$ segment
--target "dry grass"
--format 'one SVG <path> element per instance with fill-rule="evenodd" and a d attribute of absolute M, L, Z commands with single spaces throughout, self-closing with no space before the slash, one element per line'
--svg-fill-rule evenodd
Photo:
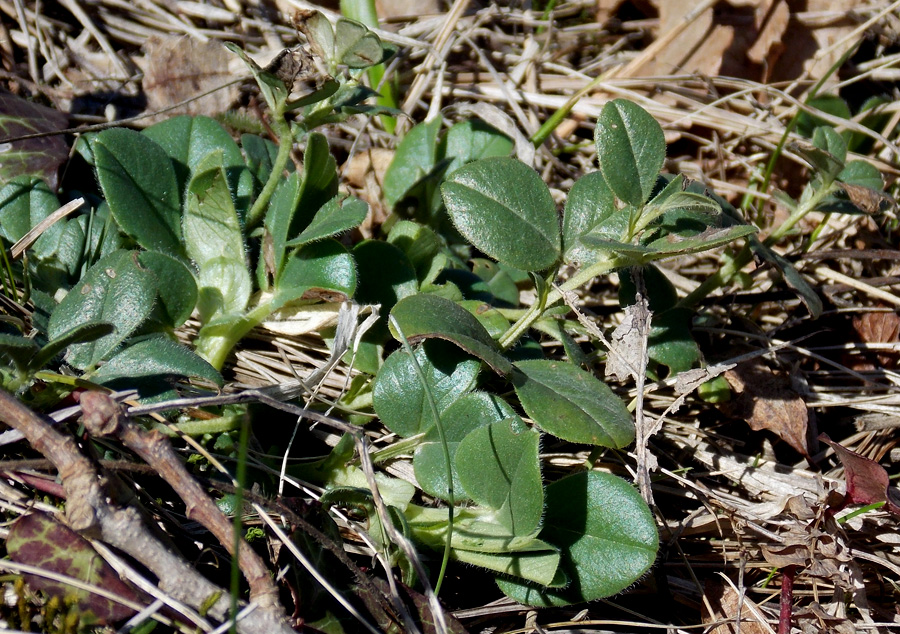
<path fill-rule="evenodd" d="M 677 67 L 675 42 L 706 18 L 700 2 L 689 17 L 660 34 L 661 19 L 641 17 L 610 2 L 560 1 L 546 14 L 517 2 L 493 4 L 456 0 L 446 13 L 392 19 L 383 34 L 402 48 L 388 72 L 400 78 L 403 108 L 415 122 L 436 111 L 452 122 L 473 107 L 531 137 L 555 111 L 573 100 L 571 112 L 537 154 L 536 165 L 552 188 L 565 193 L 577 176 L 592 168 L 592 125 L 603 102 L 623 96 L 640 103 L 664 125 L 671 146 L 667 169 L 701 181 L 737 205 L 752 185 L 804 100 L 831 61 L 863 39 L 863 52 L 822 90 L 875 91 L 897 96 L 900 14 L 890 1 L 818 3 L 826 9 L 791 14 L 792 26 L 814 36 L 828 29 L 831 46 L 814 46 L 815 66 L 791 75 L 792 40 L 780 61 L 773 43 L 760 64 L 733 62 L 747 51 L 729 51 L 731 76 L 694 72 L 715 66 L 714 51 Z M 838 526 L 824 513 L 827 492 L 844 487 L 842 468 L 824 445 L 805 460 L 770 432 L 754 431 L 743 421 L 692 396 L 676 411 L 668 411 L 677 395 L 670 380 L 648 386 L 643 412 L 662 425 L 649 446 L 659 461 L 653 488 L 663 547 L 657 568 L 630 593 L 582 609 L 533 612 L 505 604 L 479 604 L 493 590 L 479 572 L 462 568 L 445 598 L 470 631 L 566 631 L 775 632 L 782 578 L 763 550 L 788 543 L 810 543 L 794 587 L 795 631 L 886 631 L 899 625 L 900 559 L 894 516 L 875 509 Z M 862 342 L 852 319 L 874 311 L 895 313 L 900 302 L 895 216 L 825 216 L 813 215 L 779 249 L 829 301 L 822 319 L 814 322 L 777 276 L 764 266 L 748 272 L 744 287 L 725 288 L 703 305 L 696 334 L 710 362 L 726 363 L 749 352 L 789 378 L 781 382 L 804 402 L 819 427 L 839 443 L 888 466 L 896 462 L 900 408 L 897 337 Z M 141 115 L 142 69 L 153 60 L 153 41 L 182 34 L 197 41 L 235 40 L 261 56 L 295 44 L 297 37 L 279 11 L 311 5 L 297 0 L 268 3 L 234 0 L 211 3 L 113 0 L 42 2 L 0 0 L 2 78 L 11 90 L 40 97 L 92 124 L 108 116 Z M 262 332 L 236 356 L 235 386 L 255 386 L 287 381 L 327 362 L 327 351 L 317 338 L 298 340 Z M 900 117 L 895 101 L 883 107 L 891 123 L 874 132 L 852 119 L 833 122 L 872 138 L 872 149 L 859 158 L 877 165 L 894 191 L 900 160 L 894 125 Z M 358 120 L 328 132 L 343 159 L 371 148 L 392 148 L 398 138 L 383 131 L 376 120 Z M 721 266 L 719 253 L 668 262 L 669 273 L 679 292 L 687 293 Z M 581 301 L 599 315 L 604 331 L 616 325 L 616 280 L 601 281 Z M 773 183 L 796 197 L 807 175 L 801 159 L 788 152 L 778 164 Z M 558 473 L 581 463 L 587 457 L 561 445 L 545 446 L 547 469 Z M 765 231 L 784 213 L 765 191 L 750 211 Z M 347 385 L 349 370 L 338 366 L 319 391 L 327 401 L 338 397 Z M 597 7 L 611 6 L 622 18 L 599 27 L 593 17 Z M 608 456 L 608 467 L 625 475 L 634 467 L 632 458 Z M 741 29 L 747 14 L 723 2 L 718 9 Z M 246 105 L 246 95 L 233 92 L 228 107 Z M 362 182 L 353 185 L 364 198 L 373 192 Z M 711 37 L 693 39 L 697 48 Z"/>

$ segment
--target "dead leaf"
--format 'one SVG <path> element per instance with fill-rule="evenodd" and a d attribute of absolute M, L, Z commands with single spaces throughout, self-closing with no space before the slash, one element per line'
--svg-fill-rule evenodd
<path fill-rule="evenodd" d="M 804 456 L 810 455 L 807 437 L 809 421 L 809 413 L 805 403 L 799 394 L 791 387 L 789 377 L 782 373 L 776 373 L 759 360 L 753 360 L 739 365 L 725 373 L 725 377 L 737 394 L 737 398 L 722 406 L 729 415 L 739 418 L 744 418 L 753 430 L 770 430 Z"/>
<path fill-rule="evenodd" d="M 38 175 L 53 192 L 58 188 L 58 173 L 60 166 L 68 159 L 69 149 L 63 134 L 51 134 L 67 128 L 68 116 L 60 111 L 28 101 L 6 91 L 0 91 L 0 117 L 2 121 L 0 128 L 0 183 L 5 184 L 17 177 L 25 175 Z M 46 136 L 10 142 L 5 140 L 37 133 L 52 133 Z"/>
<path fill-rule="evenodd" d="M 201 115 L 214 116 L 229 109 L 238 96 L 238 86 L 232 83 L 234 76 L 229 66 L 232 57 L 219 41 L 201 42 L 188 36 L 163 38 L 152 36 L 144 43 L 142 64 L 144 72 L 142 87 L 146 95 L 148 111 L 153 112 L 168 108 L 187 100 L 192 100 L 174 109 L 146 119 L 149 124 L 169 118 L 177 114 Z"/>
<path fill-rule="evenodd" d="M 833 441 L 825 434 L 821 434 L 818 439 L 832 447 L 843 466 L 845 471 L 846 495 L 841 507 L 849 503 L 867 505 L 885 501 L 885 508 L 894 515 L 900 517 L 900 507 L 892 500 L 890 482 L 887 472 L 881 465 L 874 461 L 848 449 Z"/>
<path fill-rule="evenodd" d="M 638 373 L 642 371 L 644 354 L 650 329 L 651 314 L 649 310 L 649 305 L 645 297 L 639 291 L 636 303 L 625 307 L 623 320 L 613 332 L 610 338 L 610 348 L 605 369 L 605 376 L 612 377 L 618 381 L 624 381 L 630 378 L 637 378 Z"/>
<path fill-rule="evenodd" d="M 853 325 L 862 343 L 873 343 L 894 344 L 900 340 L 900 316 L 895 312 L 886 312 L 868 312 L 853 319 Z M 888 351 L 878 351 L 875 356 L 882 367 L 892 368 L 897 366 L 898 354 Z"/>
<path fill-rule="evenodd" d="M 436 0 L 376 0 L 376 13 L 380 19 L 384 20 L 392 18 L 412 18 L 424 15 L 437 15 L 441 13 L 441 3 Z"/>
<path fill-rule="evenodd" d="M 708 624 L 729 619 L 730 623 L 721 624 L 709 630 L 709 634 L 768 634 L 770 630 L 754 619 L 754 613 L 760 613 L 756 604 L 746 595 L 742 597 L 729 585 L 708 579 L 704 585 L 704 595 L 708 600 L 708 604 L 714 612 L 709 612 L 706 601 L 703 605 L 703 623 Z M 740 618 L 740 625 L 735 621 Z"/>
<path fill-rule="evenodd" d="M 790 17 L 790 10 L 785 0 L 766 0 L 756 8 L 755 17 L 755 25 L 759 32 L 755 41 L 746 53 L 748 59 L 757 64 L 770 63 L 779 57 L 784 47 L 782 38 L 787 28 Z"/>

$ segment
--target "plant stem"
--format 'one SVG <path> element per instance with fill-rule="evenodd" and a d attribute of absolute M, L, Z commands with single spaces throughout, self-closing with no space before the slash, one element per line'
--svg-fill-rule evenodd
<path fill-rule="evenodd" d="M 202 328 L 199 335 L 194 344 L 196 353 L 205 359 L 217 370 L 221 370 L 230 352 L 238 342 L 242 338 L 253 328 L 259 324 L 273 312 L 271 302 L 265 302 L 242 316 L 236 317 L 223 334 L 205 334 Z"/>
<path fill-rule="evenodd" d="M 273 111 L 272 126 L 278 137 L 279 148 L 267 181 L 248 213 L 245 221 L 246 231 L 251 230 L 263 220 L 268 204 L 278 185 L 283 179 L 283 173 L 290 158 L 293 142 L 290 126 L 285 117 L 284 104 L 279 104 L 277 109 Z"/>
<path fill-rule="evenodd" d="M 592 279 L 624 264 L 616 255 L 609 255 L 604 259 L 597 261 L 578 271 L 568 280 L 558 288 L 552 288 L 543 302 L 539 301 L 526 310 L 519 318 L 503 335 L 498 342 L 502 350 L 510 349 L 535 321 L 542 317 L 546 310 L 552 307 L 562 299 L 564 293 L 580 287 Z"/>

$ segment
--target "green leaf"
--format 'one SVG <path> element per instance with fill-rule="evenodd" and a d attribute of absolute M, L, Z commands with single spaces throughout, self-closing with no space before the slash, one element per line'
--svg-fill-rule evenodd
<path fill-rule="evenodd" d="M 65 113 L 28 101 L 4 90 L 0 95 L 0 138 L 9 139 L 39 133 L 50 133 L 45 136 L 3 143 L 2 160 L 0 164 L 0 183 L 7 183 L 19 177 L 35 177 L 45 182 L 51 190 L 56 190 L 59 184 L 58 171 L 61 165 L 68 159 L 69 153 L 66 138 L 63 134 L 56 134 L 68 127 L 68 117 Z"/>
<path fill-rule="evenodd" d="M 272 141 L 253 134 L 242 134 L 241 139 L 241 147 L 246 158 L 246 164 L 248 169 L 255 178 L 257 189 L 262 188 L 271 173 L 278 151 L 278 146 Z M 287 168 L 293 173 L 294 165 L 289 160 Z"/>
<path fill-rule="evenodd" d="M 231 136 L 217 121 L 205 116 L 193 116 L 181 115 L 161 122 L 147 128 L 142 133 L 162 147 L 172 161 L 178 181 L 178 192 L 184 192 L 187 185 L 210 153 L 214 151 L 220 151 L 223 157 L 221 165 L 225 172 L 229 189 L 233 193 L 239 213 L 242 216 L 250 204 L 254 186 L 253 175 L 248 168 L 240 149 Z"/>
<path fill-rule="evenodd" d="M 560 233 L 556 207 L 549 190 L 535 170 L 512 158 L 495 157 L 478 161 L 459 168 L 444 183 L 441 188 L 443 199 L 453 223 L 463 236 L 484 253 L 499 261 L 524 270 L 537 271 L 548 269 L 558 261 L 560 254 Z"/>
<path fill-rule="evenodd" d="M 138 257 L 140 264 L 154 273 L 158 284 L 158 294 L 166 325 L 173 327 L 181 326 L 191 315 L 197 303 L 199 295 L 196 281 L 191 271 L 183 261 L 163 253 L 151 251 L 145 251 L 140 253 Z"/>
<path fill-rule="evenodd" d="M 398 247 L 405 253 L 411 264 L 415 267 L 420 287 L 432 283 L 447 263 L 447 258 L 441 251 L 443 243 L 440 237 L 429 227 L 407 220 L 400 220 L 392 226 L 387 237 L 388 242 Z"/>
<path fill-rule="evenodd" d="M 669 234 L 644 245 L 629 244 L 612 241 L 590 235 L 582 237 L 582 241 L 589 246 L 617 253 L 621 256 L 629 259 L 634 264 L 642 264 L 672 256 L 706 251 L 744 237 L 754 234 L 759 230 L 755 227 L 748 225 L 736 225 L 722 228 L 712 227 L 701 233 L 685 237 L 674 234 Z"/>
<path fill-rule="evenodd" d="M 607 103 L 602 110 L 595 129 L 595 141 L 600 168 L 610 188 L 620 200 L 635 207 L 639 207 L 649 199 L 665 159 L 666 147 L 663 130 L 653 117 L 637 104 L 623 99 L 617 99 Z"/>
<path fill-rule="evenodd" d="M 415 271 L 404 253 L 394 245 L 379 240 L 364 240 L 353 248 L 352 253 L 357 263 L 359 274 L 359 285 L 356 298 L 360 304 L 381 304 L 383 313 L 391 309 L 397 301 L 416 293 L 417 281 Z"/>
<path fill-rule="evenodd" d="M 540 433 L 526 426 L 517 416 L 480 427 L 468 434 L 459 444 L 455 459 L 461 485 L 474 501 L 496 510 L 495 519 L 510 530 L 511 534 L 524 536 L 533 534 L 539 527 L 543 510 L 543 491 L 538 453 Z"/>
<path fill-rule="evenodd" d="M 110 128 L 99 133 L 92 146 L 96 162 L 97 176 L 113 217 L 121 229 L 147 250 L 157 250 L 179 258 L 184 255 L 181 239 L 181 219 L 180 198 L 177 179 L 171 160 L 161 147 L 143 134 L 123 128 Z"/>
<path fill-rule="evenodd" d="M 427 386 L 422 384 L 409 353 L 399 348 L 388 357 L 375 378 L 372 395 L 374 410 L 388 429 L 404 438 L 428 431 L 435 423 L 426 394 L 426 389 L 431 392 L 439 413 L 474 387 L 480 368 L 480 363 L 450 344 L 439 341 L 430 341 L 415 349 L 415 359 L 424 375 Z"/>
<path fill-rule="evenodd" d="M 562 236 L 564 254 L 568 262 L 591 262 L 597 258 L 597 253 L 583 244 L 580 238 L 588 234 L 618 241 L 626 239 L 629 226 L 629 213 L 627 208 L 619 209 L 616 204 L 615 196 L 606 181 L 602 173 L 598 171 L 587 174 L 577 180 L 569 191 L 564 210 Z"/>
<path fill-rule="evenodd" d="M 91 341 L 114 332 L 115 328 L 112 324 L 103 322 L 82 324 L 62 333 L 43 346 L 28 365 L 35 370 L 41 368 L 58 354 L 70 345 L 86 341 Z"/>
<path fill-rule="evenodd" d="M 46 513 L 34 511 L 17 519 L 10 528 L 5 547 L 13 561 L 78 579 L 82 582 L 102 588 L 115 596 L 134 602 L 140 601 L 132 588 L 121 581 L 119 576 L 94 549 L 87 540 Z M 41 590 L 61 600 L 72 597 L 82 614 L 81 618 L 84 625 L 95 623 L 109 624 L 132 616 L 135 611 L 118 603 L 72 585 L 49 580 L 44 577 L 26 574 L 25 579 L 34 590 Z"/>
<path fill-rule="evenodd" d="M 341 301 L 352 296 L 355 291 L 357 283 L 357 275 L 355 261 L 343 245 L 334 240 L 323 240 L 293 251 L 287 259 L 281 274 L 276 281 L 276 300 L 273 306 L 292 299 L 303 298 L 311 299 L 322 298 L 332 301 Z"/>
<path fill-rule="evenodd" d="M 437 338 L 450 341 L 487 363 L 497 374 L 508 374 L 512 369 L 510 362 L 500 354 L 498 345 L 473 315 L 454 302 L 435 295 L 420 293 L 403 299 L 394 306 L 391 313 L 404 335 L 412 344 L 428 338 Z"/>
<path fill-rule="evenodd" d="M 6 184 L 0 191 L 0 235 L 12 244 L 23 237 L 35 226 L 60 207 L 59 200 L 44 182 L 29 176 L 16 179 Z M 56 253 L 66 225 L 65 221 L 58 221 L 44 231 L 30 248 L 30 254 L 43 260 L 51 257 Z"/>
<path fill-rule="evenodd" d="M 408 131 L 400 143 L 384 176 L 383 187 L 385 201 L 392 209 L 420 181 L 432 171 L 436 163 L 437 137 L 441 127 L 441 118 L 437 118 L 417 125 Z"/>
<path fill-rule="evenodd" d="M 334 55 L 335 61 L 346 65 L 351 68 L 365 68 L 382 62 L 385 55 L 380 38 L 362 23 L 340 17 L 335 26 L 335 51 Z"/>
<path fill-rule="evenodd" d="M 185 247 L 188 255 L 202 271 L 210 260 L 221 258 L 244 265 L 245 259 L 243 237 L 240 224 L 223 169 L 217 166 L 194 175 L 187 188 L 184 217 L 182 221 Z"/>
<path fill-rule="evenodd" d="M 613 475 L 595 471 L 574 474 L 549 485 L 546 492 L 547 502 L 545 522 L 539 537 L 559 547 L 562 555 L 561 569 L 570 580 L 568 587 L 559 590 L 538 587 L 508 579 L 497 580 L 500 588 L 508 596 L 524 604 L 540 606 L 558 606 L 595 600 L 621 592 L 639 579 L 654 564 L 658 547 L 658 535 L 652 514 L 633 486 Z"/>
<path fill-rule="evenodd" d="M 258 272 L 262 279 L 268 279 L 262 272 L 277 277 L 282 269 L 286 252 L 286 245 L 293 216 L 300 203 L 301 182 L 299 174 L 295 172 L 279 182 L 271 199 L 264 221 L 266 236 L 263 241 L 262 253 L 258 263 L 261 268 Z"/>
<path fill-rule="evenodd" d="M 115 332 L 90 342 L 74 344 L 69 347 L 66 360 L 76 368 L 85 369 L 94 365 L 112 353 L 120 344 L 140 327 L 152 312 L 157 290 L 157 283 L 153 274 L 139 265 L 137 252 L 119 250 L 101 259 L 89 269 L 79 284 L 72 288 L 51 315 L 47 334 L 51 340 L 58 338 L 75 327 L 88 323 L 107 322 L 115 325 Z"/>
<path fill-rule="evenodd" d="M 186 347 L 166 338 L 156 336 L 138 342 L 124 349 L 104 364 L 94 376 L 96 382 L 105 383 L 119 378 L 134 377 L 148 377 L 157 376 L 166 377 L 177 376 L 201 378 L 221 386 L 225 383 L 219 372 L 205 360 Z"/>
<path fill-rule="evenodd" d="M 831 115 L 845 119 L 850 119 L 852 114 L 848 105 L 841 97 L 834 95 L 820 95 L 806 100 L 806 105 L 810 107 Z M 829 127 L 833 125 L 818 116 L 803 109 L 797 116 L 797 132 L 804 137 L 811 138 L 818 127 Z"/>
<path fill-rule="evenodd" d="M 351 196 L 336 196 L 322 206 L 313 218 L 311 222 L 299 236 L 287 242 L 287 246 L 297 246 L 325 238 L 338 235 L 359 226 L 365 218 L 368 212 L 368 204 L 359 199 Z"/>
<path fill-rule="evenodd" d="M 471 119 L 462 121 L 451 126 L 442 140 L 439 147 L 440 157 L 450 160 L 445 173 L 450 174 L 458 168 L 471 162 L 484 158 L 509 156 L 514 146 L 513 141 L 507 136 L 488 124 L 478 119 Z"/>
<path fill-rule="evenodd" d="M 37 344 L 33 339 L 18 335 L 2 332 L 0 332 L 0 359 L 7 359 L 11 360 L 18 370 L 25 370 L 30 364 L 29 362 L 35 357 L 38 352 L 38 348 Z"/>
<path fill-rule="evenodd" d="M 865 161 L 850 161 L 846 166 L 838 175 L 837 179 L 843 183 L 860 186 L 880 192 L 884 189 L 884 181 L 880 171 L 873 165 Z"/>
<path fill-rule="evenodd" d="M 528 360 L 515 363 L 516 370 L 512 377 L 516 392 L 526 413 L 543 430 L 565 440 L 573 442 L 619 448 L 626 446 L 634 439 L 634 422 L 623 401 L 606 385 L 587 372 L 567 362 L 546 360 Z"/>
<path fill-rule="evenodd" d="M 490 570 L 502 574 L 512 576 L 539 584 L 550 584 L 555 579 L 560 561 L 560 554 L 552 549 L 533 552 L 493 553 L 459 550 L 453 550 L 451 554 L 454 559 L 458 561 Z"/>
<path fill-rule="evenodd" d="M 328 142 L 325 136 L 317 132 L 309 133 L 304 158 L 300 194 L 297 209 L 293 214 L 288 227 L 287 238 L 296 236 L 309 225 L 315 215 L 326 203 L 334 198 L 338 192 L 338 179 L 336 162 L 331 154 Z"/>
<path fill-rule="evenodd" d="M 214 316 L 225 315 L 235 315 L 243 312 L 247 306 L 252 290 L 252 283 L 250 275 L 244 264 L 224 257 L 210 259 L 201 270 L 198 276 L 198 286 L 199 296 L 197 306 L 202 324 L 208 323 Z"/>
<path fill-rule="evenodd" d="M 516 416 L 512 407 L 498 396 L 484 392 L 473 392 L 462 395 L 441 411 L 441 420 L 451 462 L 451 475 L 453 480 L 454 498 L 458 502 L 469 496 L 461 483 L 455 457 L 459 444 L 469 433 L 482 426 Z M 413 464 L 416 480 L 424 492 L 441 499 L 449 500 L 449 491 L 445 456 L 439 431 L 436 426 L 431 426 L 414 452 Z"/>

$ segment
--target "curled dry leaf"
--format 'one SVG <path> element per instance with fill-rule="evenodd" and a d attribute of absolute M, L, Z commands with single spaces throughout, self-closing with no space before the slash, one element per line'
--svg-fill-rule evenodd
<path fill-rule="evenodd" d="M 730 415 L 739 418 L 744 418 L 753 430 L 769 429 L 805 457 L 810 455 L 808 440 L 809 413 L 803 398 L 790 386 L 790 379 L 783 373 L 777 373 L 758 360 L 740 364 L 725 373 L 726 378 L 738 397 L 731 402 L 723 405 L 723 409 Z"/>
<path fill-rule="evenodd" d="M 885 508 L 894 515 L 900 517 L 900 508 L 892 498 L 889 478 L 887 473 L 881 465 L 874 461 L 848 449 L 833 441 L 825 434 L 821 434 L 818 439 L 829 445 L 835 452 L 844 467 L 845 472 L 846 494 L 841 508 L 847 504 L 858 504 L 867 505 L 885 501 Z"/>

